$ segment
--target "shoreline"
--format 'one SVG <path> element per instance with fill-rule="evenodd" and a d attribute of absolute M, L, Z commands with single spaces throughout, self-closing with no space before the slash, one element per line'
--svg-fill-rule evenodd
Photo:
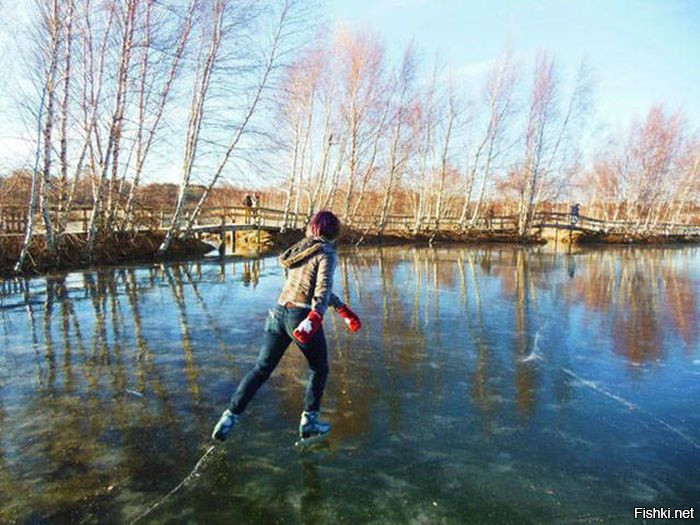
<path fill-rule="evenodd" d="M 69 234 L 64 237 L 62 246 L 56 249 L 58 257 L 49 255 L 46 249 L 43 237 L 34 238 L 23 268 L 19 273 L 12 270 L 18 258 L 22 237 L 0 237 L 0 280 L 15 277 L 35 277 L 54 273 L 98 268 L 123 264 L 184 260 L 200 257 L 212 250 L 211 245 L 195 239 L 174 239 L 168 254 L 161 256 L 156 255 L 157 250 L 164 237 L 164 233 L 141 232 L 136 235 L 130 232 L 115 232 L 95 240 L 94 257 L 90 261 L 83 256 L 82 249 L 85 244 L 84 235 Z"/>
<path fill-rule="evenodd" d="M 143 232 L 136 234 L 125 232 L 117 232 L 96 241 L 95 256 L 90 262 L 84 258 L 81 251 L 84 241 L 80 235 L 66 235 L 63 246 L 59 250 L 59 263 L 47 254 L 42 238 L 34 239 L 24 270 L 14 273 L 13 268 L 19 252 L 21 237 L 0 237 L 0 280 L 16 277 L 35 277 L 55 273 L 99 268 L 125 264 L 193 260 L 201 259 L 216 249 L 214 245 L 194 238 L 174 240 L 168 253 L 162 256 L 155 255 L 164 235 L 158 232 Z M 539 246 L 555 243 L 554 239 L 533 236 L 523 239 L 511 234 L 466 234 L 450 233 L 433 236 L 428 234 L 390 233 L 382 235 L 368 234 L 348 228 L 342 232 L 337 242 L 338 246 L 459 245 L 491 245 L 502 244 L 524 246 Z M 700 245 L 700 236 L 649 236 L 614 234 L 583 235 L 579 233 L 572 238 L 572 246 L 683 246 Z M 278 252 L 302 237 L 302 232 L 288 232 L 279 237 L 272 246 L 267 245 L 264 251 L 251 250 L 249 254 L 225 254 L 225 258 L 236 256 L 245 259 Z M 568 246 L 568 239 L 563 237 L 556 242 Z"/>

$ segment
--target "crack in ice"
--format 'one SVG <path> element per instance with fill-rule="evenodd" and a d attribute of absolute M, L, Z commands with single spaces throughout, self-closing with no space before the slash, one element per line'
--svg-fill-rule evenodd
<path fill-rule="evenodd" d="M 640 407 L 613 393 L 600 386 L 593 381 L 582 378 L 567 368 L 560 369 L 568 375 L 578 381 L 583 385 L 622 404 L 630 410 L 635 410 L 647 416 L 668 430 L 674 433 L 696 449 L 700 449 L 700 444 L 681 430 Z"/>
<path fill-rule="evenodd" d="M 158 500 L 142 513 L 132 520 L 129 524 L 134 524 L 150 514 L 154 511 L 171 496 L 180 490 L 184 486 L 194 477 L 195 477 L 199 468 L 203 465 L 210 454 L 215 449 L 215 445 L 211 445 L 204 453 L 197 462 L 191 472 L 177 485 L 169 492 Z"/>

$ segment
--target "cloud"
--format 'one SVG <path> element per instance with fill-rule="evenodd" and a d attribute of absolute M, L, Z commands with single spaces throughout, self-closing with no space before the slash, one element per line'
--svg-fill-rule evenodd
<path fill-rule="evenodd" d="M 451 68 L 450 73 L 455 79 L 468 80 L 481 79 L 489 69 L 497 63 L 498 57 L 488 59 L 464 63 Z"/>

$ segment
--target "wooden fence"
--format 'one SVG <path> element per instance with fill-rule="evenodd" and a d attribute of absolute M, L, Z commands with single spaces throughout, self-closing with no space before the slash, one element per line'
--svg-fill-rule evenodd
<path fill-rule="evenodd" d="M 202 230 L 216 226 L 221 227 L 283 229 L 303 229 L 309 217 L 307 212 L 297 214 L 277 209 L 261 207 L 228 206 L 205 208 L 195 221 L 194 230 Z M 551 228 L 610 234 L 641 232 L 659 235 L 700 235 L 700 225 L 658 223 L 648 227 L 639 224 L 622 221 L 611 221 L 580 215 L 575 218 L 570 213 L 554 212 L 539 212 L 533 217 L 532 230 Z M 503 233 L 517 232 L 518 215 L 509 215 L 480 217 L 473 225 L 469 222 L 463 223 L 458 216 L 445 216 L 436 221 L 434 217 L 423 216 L 417 221 L 414 215 L 391 214 L 386 217 L 384 232 L 434 232 L 437 225 L 438 231 L 451 232 L 473 231 Z M 172 211 L 150 208 L 136 208 L 133 215 L 133 228 L 147 230 L 163 230 L 170 227 L 173 217 Z M 26 226 L 26 208 L 10 207 L 0 207 L 0 235 L 22 235 Z M 70 233 L 87 232 L 92 210 L 90 206 L 74 206 L 67 217 L 66 231 Z M 377 231 L 380 219 L 378 215 L 356 215 L 345 221 L 352 227 L 370 232 Z M 43 222 L 38 214 L 36 233 L 43 234 Z M 125 224 L 123 212 L 117 212 L 116 224 Z M 58 210 L 52 208 L 51 213 L 56 223 L 61 215 Z"/>

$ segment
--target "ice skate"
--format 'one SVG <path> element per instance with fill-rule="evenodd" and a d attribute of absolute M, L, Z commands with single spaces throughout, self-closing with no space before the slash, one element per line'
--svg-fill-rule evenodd
<path fill-rule="evenodd" d="M 302 414 L 299 427 L 299 439 L 295 444 L 296 447 L 304 447 L 321 441 L 327 436 L 330 431 L 331 427 L 330 423 L 319 421 L 319 411 L 304 411 Z"/>
<path fill-rule="evenodd" d="M 212 433 L 212 439 L 223 441 L 225 441 L 228 436 L 236 424 L 239 418 L 238 414 L 233 414 L 230 410 L 226 409 L 222 414 Z"/>

